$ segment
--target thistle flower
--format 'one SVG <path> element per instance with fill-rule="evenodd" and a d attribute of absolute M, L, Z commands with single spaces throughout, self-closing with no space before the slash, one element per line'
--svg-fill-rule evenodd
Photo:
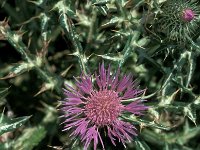
<path fill-rule="evenodd" d="M 167 38 L 167 39 L 172 40 L 179 42 L 183 42 L 187 41 L 188 37 L 191 38 L 194 33 L 194 32 L 198 27 L 197 23 L 198 23 L 199 10 L 199 6 L 195 3 L 191 1 L 185 0 L 167 0 L 163 5 L 161 8 L 162 12 L 158 18 L 158 29 L 165 34 L 166 34 Z"/>
<path fill-rule="evenodd" d="M 126 140 L 131 141 L 133 137 L 137 135 L 135 126 L 128 122 L 121 120 L 120 117 L 122 114 L 127 113 L 137 115 L 142 115 L 142 112 L 149 107 L 143 105 L 141 99 L 134 101 L 127 105 L 122 104 L 124 100 L 131 99 L 136 97 L 144 92 L 144 90 L 138 90 L 135 83 L 132 79 L 132 75 L 124 75 L 120 81 L 119 76 L 120 72 L 119 68 L 115 75 L 111 76 L 110 73 L 110 65 L 106 71 L 103 63 L 99 68 L 99 74 L 95 73 L 96 82 L 92 83 L 92 77 L 88 75 L 81 75 L 80 80 L 76 79 L 76 89 L 66 84 L 67 89 L 64 89 L 64 93 L 66 97 L 62 103 L 62 107 L 61 109 L 64 113 L 63 117 L 66 119 L 63 123 L 65 125 L 63 131 L 67 130 L 72 129 L 73 131 L 71 135 L 75 136 L 79 136 L 81 140 L 84 144 L 84 150 L 86 150 L 92 141 L 94 145 L 94 150 L 96 150 L 99 140 L 104 150 L 103 140 L 101 136 L 99 130 L 103 128 L 113 144 L 116 145 L 115 140 L 117 139 L 125 145 Z"/>

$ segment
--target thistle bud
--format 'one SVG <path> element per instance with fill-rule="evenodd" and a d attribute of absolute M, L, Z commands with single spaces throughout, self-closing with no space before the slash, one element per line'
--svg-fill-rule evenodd
<path fill-rule="evenodd" d="M 195 12 L 194 14 L 193 10 L 189 9 L 185 9 L 183 12 L 182 18 L 184 21 L 189 22 L 193 20 L 195 16 Z"/>
<path fill-rule="evenodd" d="M 197 19 L 199 15 L 199 8 L 198 4 L 191 1 L 183 0 L 168 0 L 163 4 L 161 8 L 161 12 L 158 16 L 158 18 L 155 24 L 155 30 L 158 34 L 162 35 L 164 33 L 167 40 L 177 41 L 175 42 L 182 43 L 188 41 L 188 37 L 193 39 L 194 32 L 198 27 L 198 19 Z"/>

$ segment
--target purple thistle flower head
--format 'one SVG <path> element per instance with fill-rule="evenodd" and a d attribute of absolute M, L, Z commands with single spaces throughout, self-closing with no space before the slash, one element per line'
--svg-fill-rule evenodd
<path fill-rule="evenodd" d="M 63 123 L 65 125 L 63 131 L 71 129 L 73 130 L 71 135 L 75 136 L 79 136 L 81 140 L 84 144 L 84 150 L 86 150 L 92 141 L 94 145 L 94 150 L 96 150 L 99 140 L 104 150 L 103 141 L 99 132 L 99 129 L 104 128 L 113 145 L 116 145 L 115 140 L 117 139 L 125 145 L 125 142 L 131 140 L 133 136 L 136 136 L 136 128 L 130 123 L 119 119 L 120 115 L 127 112 L 137 115 L 142 115 L 142 112 L 149 108 L 142 104 L 142 100 L 138 100 L 134 101 L 127 105 L 122 104 L 124 100 L 131 99 L 136 97 L 144 92 L 144 90 L 138 90 L 134 81 L 133 80 L 131 75 L 124 75 L 121 80 L 119 77 L 120 72 L 119 68 L 115 75 L 111 76 L 110 73 L 110 65 L 107 70 L 104 68 L 104 64 L 99 66 L 99 74 L 95 73 L 95 78 L 96 80 L 93 84 L 92 77 L 88 75 L 82 75 L 79 80 L 76 81 L 76 89 L 75 89 L 68 85 L 66 85 L 67 89 L 64 89 L 64 93 L 66 97 L 62 103 L 62 107 L 61 109 L 64 113 L 63 117 L 66 119 Z"/>
<path fill-rule="evenodd" d="M 190 9 L 185 9 L 183 12 L 182 19 L 187 22 L 189 22 L 193 20 L 195 16 L 195 13 Z"/>

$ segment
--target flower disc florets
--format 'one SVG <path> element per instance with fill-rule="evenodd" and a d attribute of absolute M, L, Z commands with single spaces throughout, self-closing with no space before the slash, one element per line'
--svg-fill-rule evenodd
<path fill-rule="evenodd" d="M 179 42 L 183 42 L 187 41 L 188 37 L 191 38 L 194 32 L 198 27 L 198 17 L 200 13 L 200 10 L 198 4 L 188 0 L 167 0 L 163 5 L 161 8 L 162 12 L 158 17 L 158 19 L 156 25 L 157 25 L 156 28 L 159 29 L 159 32 L 165 33 L 168 40 L 173 40 Z"/>
<path fill-rule="evenodd" d="M 88 119 L 89 119 L 95 124 L 98 126 L 103 126 L 111 124 L 111 123 L 117 119 L 123 107 L 123 106 L 120 101 L 122 100 L 119 97 L 117 92 L 110 90 L 104 89 L 106 90 L 102 90 L 95 92 L 91 93 L 91 97 L 88 97 L 88 102 L 85 106 L 85 113 Z"/>
<path fill-rule="evenodd" d="M 120 116 L 127 112 L 133 114 L 137 115 L 141 115 L 144 110 L 148 109 L 148 107 L 143 105 L 141 100 L 139 99 L 132 102 L 125 106 L 122 101 L 134 98 L 143 93 L 143 90 L 138 90 L 135 83 L 132 79 L 132 75 L 124 75 L 120 81 L 119 76 L 120 72 L 119 68 L 115 75 L 111 76 L 110 73 L 110 67 L 106 70 L 103 64 L 99 68 L 99 72 L 98 76 L 95 72 L 95 78 L 96 80 L 93 84 L 92 77 L 87 75 L 82 75 L 80 79 L 76 83 L 76 89 L 66 84 L 67 89 L 64 89 L 64 93 L 66 96 L 65 100 L 62 103 L 62 107 L 61 109 L 64 114 L 63 116 L 66 120 L 62 123 L 65 124 L 64 129 L 65 130 L 73 129 L 72 135 L 76 136 L 78 135 L 81 139 L 81 141 L 85 143 L 84 150 L 86 150 L 91 142 L 92 140 L 94 144 L 94 150 L 97 148 L 98 141 L 100 141 L 103 148 L 104 149 L 103 141 L 100 134 L 99 129 L 104 128 L 104 131 L 107 131 L 106 134 L 110 139 L 114 146 L 115 144 L 115 139 L 117 139 L 125 145 L 125 142 L 131 140 L 133 136 L 136 136 L 136 129 L 131 123 L 123 121 Z"/>

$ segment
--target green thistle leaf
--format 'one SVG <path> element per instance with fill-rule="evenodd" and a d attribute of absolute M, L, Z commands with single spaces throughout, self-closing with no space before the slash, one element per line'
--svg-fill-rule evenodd
<path fill-rule="evenodd" d="M 2 114 L 0 114 L 0 135 L 2 135 L 4 133 L 8 132 L 13 131 L 18 128 L 22 126 L 25 122 L 29 120 L 31 116 L 28 116 L 20 117 L 12 119 L 8 118 Z"/>
<path fill-rule="evenodd" d="M 44 127 L 42 126 L 37 126 L 39 127 L 28 128 L 24 130 L 21 136 L 17 139 L 13 145 L 14 145 L 13 148 L 17 150 L 17 149 L 30 150 L 31 150 L 40 143 L 45 136 L 46 135 L 46 131 Z"/>

